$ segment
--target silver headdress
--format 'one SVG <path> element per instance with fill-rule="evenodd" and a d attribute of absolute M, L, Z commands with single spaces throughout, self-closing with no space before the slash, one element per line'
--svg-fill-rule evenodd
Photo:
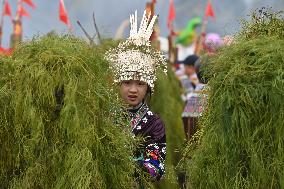
<path fill-rule="evenodd" d="M 150 38 L 152 34 L 155 21 L 157 17 L 155 14 L 150 20 L 150 14 L 148 17 L 145 10 L 138 32 L 137 30 L 138 26 L 137 21 L 137 11 L 135 11 L 135 15 L 130 15 L 130 22 L 131 26 L 129 38 L 125 41 L 120 43 L 116 48 L 111 49 L 107 52 L 105 57 L 110 63 L 110 68 L 114 71 L 115 77 L 115 82 L 120 82 L 126 80 L 139 80 L 145 82 L 153 89 L 154 87 L 154 82 L 156 79 L 156 72 L 157 68 L 161 68 L 166 74 L 167 68 L 165 59 L 161 52 L 156 50 L 151 47 Z"/>

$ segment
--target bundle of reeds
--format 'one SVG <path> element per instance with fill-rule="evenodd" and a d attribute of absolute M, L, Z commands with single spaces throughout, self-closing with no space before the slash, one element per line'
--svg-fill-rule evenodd
<path fill-rule="evenodd" d="M 129 188 L 133 183 L 134 164 L 131 160 L 132 150 L 132 138 L 120 127 L 116 125 L 117 121 L 113 115 L 114 109 L 121 106 L 113 88 L 107 63 L 103 58 L 105 45 L 97 46 L 90 46 L 82 40 L 69 36 L 48 35 L 20 45 L 15 51 L 12 57 L 0 57 L 0 124 L 0 178 L 1 188 L 81 188 L 107 188 Z"/>
<path fill-rule="evenodd" d="M 159 184 L 156 188 L 169 189 L 179 188 L 178 181 L 179 171 L 175 169 L 180 159 L 181 153 L 181 149 L 183 148 L 185 136 L 183 129 L 182 121 L 181 116 L 183 108 L 183 103 L 180 97 L 180 90 L 177 78 L 175 77 L 173 72 L 169 66 L 167 77 L 163 72 L 159 72 L 157 82 L 155 85 L 155 91 L 153 96 L 151 100 L 151 107 L 155 113 L 159 115 L 165 124 L 166 130 L 167 144 L 166 167 L 166 173 L 164 178 Z"/>
<path fill-rule="evenodd" d="M 263 10 L 257 13 L 254 13 L 251 21 L 246 21 L 243 28 L 232 45 L 224 48 L 215 56 L 210 59 L 210 63 L 204 68 L 209 78 L 209 96 L 208 107 L 199 124 L 204 130 L 204 132 L 201 143 L 191 155 L 186 158 L 185 163 L 188 175 L 188 180 L 187 184 L 188 188 L 260 188 L 284 188 L 284 137 L 284 32 L 284 20 L 282 15 L 278 13 L 276 14 Z"/>

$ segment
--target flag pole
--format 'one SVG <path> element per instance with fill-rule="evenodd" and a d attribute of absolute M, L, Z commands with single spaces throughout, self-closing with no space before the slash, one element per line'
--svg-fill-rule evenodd
<path fill-rule="evenodd" d="M 20 13 L 20 11 L 22 4 L 22 0 L 18 0 L 17 3 L 17 12 L 14 20 L 13 21 L 13 32 L 10 39 L 10 44 L 11 48 L 14 48 L 20 41 L 21 43 L 22 37 L 22 17 Z"/>
<path fill-rule="evenodd" d="M 197 38 L 195 49 L 195 54 L 199 56 L 201 51 L 203 42 L 205 38 L 206 32 L 205 34 L 206 30 L 208 21 L 208 17 L 206 16 L 205 16 L 202 22 L 201 32 L 198 39 Z"/>
<path fill-rule="evenodd" d="M 17 11 L 15 20 L 21 20 L 20 9 L 21 9 L 22 1 L 23 0 L 18 0 L 17 3 Z"/>
<path fill-rule="evenodd" d="M 174 36 L 175 32 L 174 31 L 173 22 L 175 18 L 172 18 L 174 19 L 168 20 L 168 24 L 167 22 L 170 32 L 170 34 L 168 36 L 168 50 L 169 62 L 172 64 L 174 64 L 176 61 L 178 57 L 177 58 L 178 52 L 178 50 L 174 43 Z M 170 0 L 169 17 L 168 19 L 170 19 L 170 14 L 171 14 L 170 12 L 175 10 L 174 9 L 173 7 L 170 7 L 174 5 L 174 1 L 172 0 L 171 2 Z M 173 12 L 174 16 L 175 17 L 175 13 L 174 14 Z"/>
<path fill-rule="evenodd" d="M 205 34 L 206 30 L 208 21 L 208 16 L 206 14 L 206 10 L 204 13 L 204 17 L 202 22 L 201 31 L 201 32 L 196 42 L 194 54 L 198 55 L 199 56 L 201 51 L 203 42 L 205 38 L 206 32 Z M 209 0 L 207 2 L 207 6 L 210 1 L 211 0 Z"/>
<path fill-rule="evenodd" d="M 150 18 L 151 20 L 154 14 L 155 14 L 154 5 L 154 1 L 150 2 L 147 2 L 146 5 L 146 12 L 149 17 L 150 15 Z M 154 28 L 150 38 L 151 43 L 152 42 L 156 40 L 155 37 L 156 37 L 155 35 L 156 33 L 155 28 Z"/>
<path fill-rule="evenodd" d="M 156 26 L 157 26 L 155 22 L 153 29 L 153 31 L 150 37 L 150 40 L 153 47 L 158 50 L 160 49 L 160 44 L 158 38 L 158 34 Z M 152 19 L 155 13 L 155 5 L 156 1 L 154 0 L 151 1 L 153 2 L 147 2 L 146 5 L 146 14 L 150 16 L 150 19 Z M 160 16 L 158 15 L 157 15 L 158 17 Z"/>
<path fill-rule="evenodd" d="M 2 41 L 3 31 L 4 17 L 5 12 L 4 14 L 5 8 L 5 0 L 2 0 L 2 11 L 0 23 L 0 48 L 2 45 Z"/>

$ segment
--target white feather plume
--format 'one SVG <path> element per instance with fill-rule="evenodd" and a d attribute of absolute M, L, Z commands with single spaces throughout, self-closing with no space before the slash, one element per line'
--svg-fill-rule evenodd
<path fill-rule="evenodd" d="M 134 16 L 132 13 L 130 16 L 130 22 L 131 26 L 129 39 L 131 39 L 135 41 L 139 44 L 149 44 L 150 42 L 149 40 L 152 34 L 154 25 L 157 17 L 158 16 L 154 15 L 151 20 L 150 18 L 151 14 L 148 15 L 148 17 L 145 9 L 140 25 L 138 32 L 137 30 L 138 26 L 137 17 L 137 11 L 136 9 Z"/>

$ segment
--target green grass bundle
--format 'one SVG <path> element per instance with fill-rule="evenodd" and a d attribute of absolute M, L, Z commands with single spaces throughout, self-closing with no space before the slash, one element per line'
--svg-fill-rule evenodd
<path fill-rule="evenodd" d="M 161 182 L 158 187 L 164 189 L 170 189 L 179 188 L 177 181 L 177 176 L 178 172 L 176 172 L 175 168 L 180 159 L 180 153 L 179 151 L 184 143 L 184 134 L 182 122 L 181 115 L 183 108 L 183 103 L 180 97 L 179 88 L 178 82 L 174 75 L 173 71 L 169 67 L 167 77 L 163 72 L 158 73 L 158 77 L 157 82 L 155 86 L 155 90 L 151 102 L 151 107 L 155 113 L 156 113 L 161 117 L 165 124 L 166 128 L 167 145 L 166 166 L 166 171 L 165 178 Z"/>
<path fill-rule="evenodd" d="M 211 63 L 205 68 L 208 76 L 210 77 L 209 84 L 210 89 L 208 107 L 199 124 L 204 128 L 204 134 L 201 143 L 191 156 L 187 158 L 185 162 L 188 175 L 188 188 L 198 188 L 207 189 L 218 188 L 231 189 L 229 188 L 264 189 L 271 188 L 275 189 L 284 188 L 284 84 L 284 40 L 283 35 L 284 27 L 284 21 L 282 17 L 268 15 L 267 17 L 262 15 L 248 24 L 240 34 L 237 41 L 232 45 L 221 50 L 216 56 L 211 59 Z M 265 31 L 261 26 L 266 25 Z"/>
<path fill-rule="evenodd" d="M 104 47 L 91 47 L 82 40 L 67 36 L 58 37 L 53 35 L 34 39 L 30 42 L 23 44 L 17 49 L 12 57 L 0 58 L 0 124 L 0 178 L 1 188 L 58 188 L 62 189 L 79 188 L 95 188 L 99 189 L 120 188 L 129 188 L 133 180 L 133 165 L 130 159 L 132 152 L 132 141 L 130 136 L 119 126 L 125 123 L 121 122 L 118 127 L 114 122 L 118 122 L 113 115 L 113 110 L 122 105 L 114 92 L 107 63 L 103 60 Z"/>
<path fill-rule="evenodd" d="M 242 29 L 239 33 L 238 37 L 242 39 L 249 39 L 247 40 L 255 39 L 263 37 L 272 36 L 278 39 L 283 39 L 284 37 L 284 30 L 283 32 L 284 24 L 283 20 L 284 18 L 284 11 L 282 10 L 283 11 L 274 12 L 271 8 L 267 8 L 263 7 L 262 9 L 259 9 L 253 12 L 252 11 L 251 20 L 247 21 L 248 20 L 242 20 Z"/>

